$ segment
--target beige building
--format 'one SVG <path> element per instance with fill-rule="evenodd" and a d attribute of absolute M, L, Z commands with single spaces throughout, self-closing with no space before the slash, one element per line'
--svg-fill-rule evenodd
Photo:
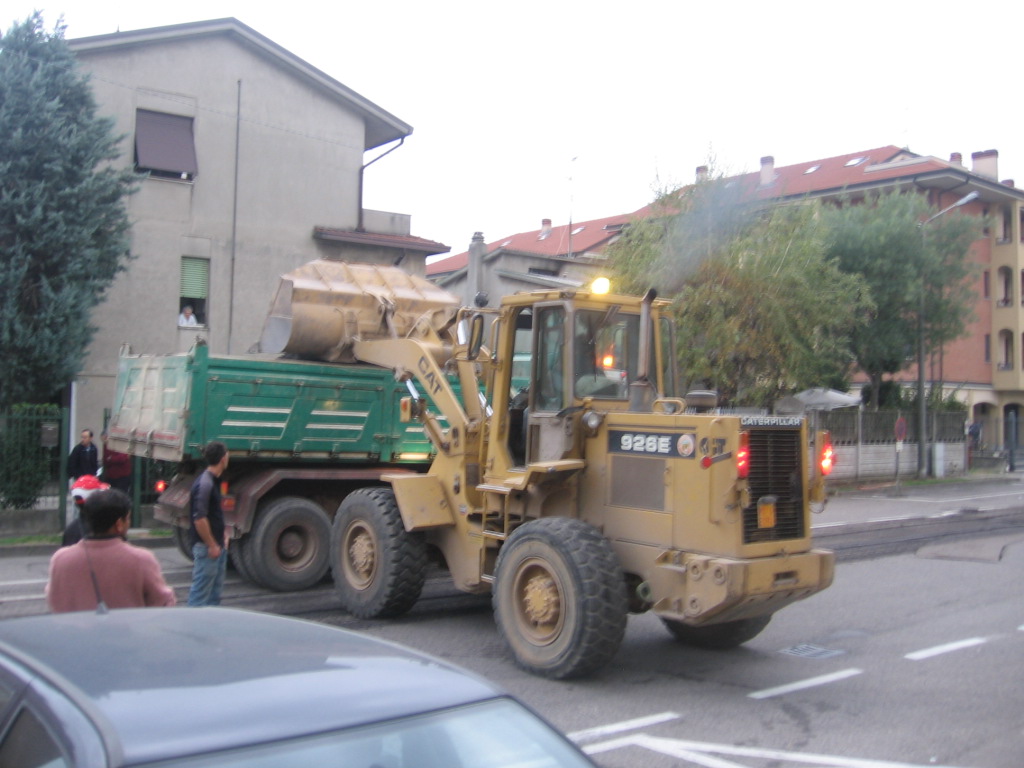
<path fill-rule="evenodd" d="M 139 352 L 168 353 L 187 349 L 199 335 L 207 339 L 214 353 L 244 354 L 257 340 L 280 274 L 318 257 L 401 265 L 414 274 L 424 275 L 426 256 L 446 252 L 448 246 L 411 235 L 409 215 L 365 210 L 362 205 L 363 176 L 374 171 L 370 163 L 396 148 L 413 132 L 408 124 L 233 18 L 70 40 L 69 45 L 91 80 L 100 114 L 114 117 L 116 133 L 123 135 L 122 160 L 140 172 L 142 180 L 128 204 L 133 259 L 92 316 L 97 331 L 81 373 L 72 388 L 72 430 L 102 427 L 104 410 L 112 406 L 119 348 L 126 343 Z M 192 307 L 196 325 L 178 326 L 185 306 Z"/>

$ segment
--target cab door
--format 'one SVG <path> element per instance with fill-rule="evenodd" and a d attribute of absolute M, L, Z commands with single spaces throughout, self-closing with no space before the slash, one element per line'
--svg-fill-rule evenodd
<path fill-rule="evenodd" d="M 569 356 L 566 341 L 568 337 L 568 314 L 562 304 L 535 307 L 533 326 L 533 343 L 530 406 L 527 423 L 527 462 L 532 463 L 562 459 L 573 449 L 573 423 L 571 418 L 558 414 L 570 405 L 572 377 L 569 370 Z"/>

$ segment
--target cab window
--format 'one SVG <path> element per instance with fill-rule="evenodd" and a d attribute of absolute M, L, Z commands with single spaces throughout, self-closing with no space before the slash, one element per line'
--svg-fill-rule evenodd
<path fill-rule="evenodd" d="M 576 313 L 574 324 L 574 345 L 573 350 L 574 392 L 577 397 L 591 397 L 615 399 L 626 399 L 628 395 L 628 383 L 637 377 L 638 361 L 639 316 L 635 315 L 622 315 L 613 307 L 607 310 L 582 310 Z"/>

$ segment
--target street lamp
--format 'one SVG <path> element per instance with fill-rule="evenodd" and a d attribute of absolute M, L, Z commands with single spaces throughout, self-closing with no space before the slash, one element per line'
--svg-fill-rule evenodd
<path fill-rule="evenodd" d="M 925 277 L 922 272 L 919 304 L 917 364 L 918 368 L 917 394 L 918 404 L 918 478 L 924 478 L 927 473 L 927 462 L 926 458 L 927 446 L 927 410 L 925 396 Z M 952 210 L 977 199 L 980 194 L 976 191 L 972 191 L 952 204 L 917 224 L 921 232 L 922 250 L 924 247 L 924 226 L 928 224 Z"/>

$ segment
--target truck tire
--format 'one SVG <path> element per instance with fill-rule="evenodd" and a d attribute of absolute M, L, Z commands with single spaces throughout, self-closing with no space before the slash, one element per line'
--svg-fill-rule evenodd
<path fill-rule="evenodd" d="M 772 618 L 768 615 L 703 626 L 691 626 L 675 620 L 662 619 L 665 626 L 677 640 L 691 646 L 715 650 L 724 650 L 734 648 L 752 639 L 766 627 Z"/>
<path fill-rule="evenodd" d="M 582 676 L 607 663 L 618 650 L 624 635 L 627 621 L 628 599 L 625 581 L 616 557 L 608 541 L 592 526 L 573 518 L 543 518 L 523 525 L 511 535 L 500 551 L 496 565 L 493 604 L 499 631 L 520 666 L 536 674 L 558 679 Z"/>
<path fill-rule="evenodd" d="M 182 554 L 189 562 L 193 562 L 193 554 L 189 542 L 189 529 L 174 524 L 173 529 L 173 533 L 176 546 Z"/>
<path fill-rule="evenodd" d="M 277 591 L 295 591 L 309 588 L 323 579 L 329 565 L 330 522 L 322 507 L 307 499 L 287 496 L 274 499 L 262 505 L 242 553 L 245 563 L 253 578 L 262 586 Z"/>
<path fill-rule="evenodd" d="M 331 551 L 333 577 L 336 591 L 345 610 L 359 618 L 381 618 L 398 616 L 408 611 L 419 598 L 424 584 L 427 562 L 426 545 L 420 537 L 406 531 L 392 489 L 375 487 L 356 490 L 348 495 L 340 505 L 333 524 Z"/>
<path fill-rule="evenodd" d="M 229 561 L 239 575 L 247 582 L 254 584 L 258 584 L 247 557 L 249 546 L 252 540 L 252 536 L 247 534 L 236 540 L 231 541 L 229 547 Z"/>

